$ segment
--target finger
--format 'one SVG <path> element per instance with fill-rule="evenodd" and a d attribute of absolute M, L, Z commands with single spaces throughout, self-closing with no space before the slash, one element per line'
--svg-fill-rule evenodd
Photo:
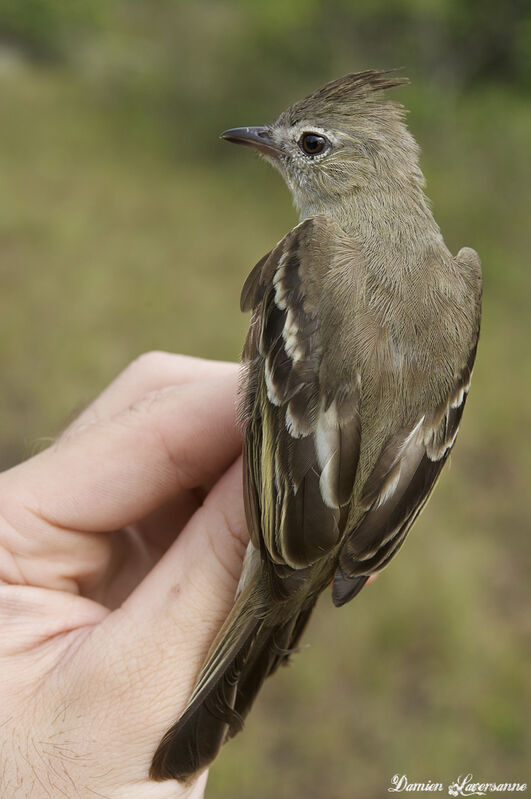
<path fill-rule="evenodd" d="M 94 625 L 100 622 L 109 613 L 101 605 L 73 594 L 30 586 L 0 584 L 0 627 L 2 631 L 0 642 L 0 659 L 4 658 L 4 665 L 7 658 L 32 650 L 36 646 L 56 638 L 80 627 Z M 41 658 L 37 659 L 36 669 L 42 668 L 42 658 L 46 654 L 41 651 Z M 49 658 L 57 657 L 55 650 L 50 647 Z"/>
<path fill-rule="evenodd" d="M 188 799 L 203 799 L 205 790 L 208 777 L 208 771 L 205 771 L 200 775 L 195 783 L 191 786 L 190 793 Z"/>
<path fill-rule="evenodd" d="M 223 377 L 162 389 L 107 421 L 93 424 L 61 439 L 49 449 L 4 474 L 0 490 L 15 513 L 18 506 L 57 528 L 90 532 L 102 532 L 117 529 L 141 519 L 181 491 L 210 483 L 236 458 L 241 448 L 241 436 L 236 424 L 235 396 L 237 389 L 237 374 L 231 373 Z"/>
<path fill-rule="evenodd" d="M 213 488 L 207 499 L 166 554 L 123 604 L 120 610 L 109 615 L 95 632 L 92 641 L 92 652 L 110 649 L 110 659 L 116 664 L 114 685 L 106 676 L 106 690 L 116 691 L 125 681 L 124 671 L 135 674 L 135 681 L 128 681 L 128 706 L 131 718 L 141 718 L 144 731 L 151 731 L 154 746 L 162 731 L 170 725 L 183 709 L 211 643 L 232 606 L 248 538 L 243 506 L 242 491 L 241 459 L 237 460 Z"/>
<path fill-rule="evenodd" d="M 175 781 L 166 781 L 164 785 L 168 792 L 165 796 L 172 797 L 172 799 L 204 799 L 205 792 L 208 776 L 208 770 L 198 776 L 196 781 L 189 785 L 184 785 Z M 156 783 L 150 782 L 149 785 L 158 789 L 160 788 L 160 783 Z"/>
<path fill-rule="evenodd" d="M 68 433 L 85 425 L 108 419 L 150 393 L 172 385 L 181 385 L 188 382 L 215 379 L 237 371 L 238 365 L 234 363 L 215 361 L 159 351 L 152 351 L 141 355 L 130 364 L 114 380 L 67 428 Z"/>

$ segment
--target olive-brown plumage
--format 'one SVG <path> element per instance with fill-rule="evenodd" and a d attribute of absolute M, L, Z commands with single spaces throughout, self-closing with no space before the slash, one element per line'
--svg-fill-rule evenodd
<path fill-rule="evenodd" d="M 393 73 L 367 71 L 335 80 L 287 109 L 272 126 L 228 130 L 222 137 L 257 149 L 280 171 L 291 190 L 302 221 L 259 261 L 244 284 L 240 306 L 253 314 L 243 354 L 244 371 L 241 410 L 244 433 L 244 499 L 251 538 L 234 608 L 214 643 L 185 712 L 160 743 L 151 767 L 151 777 L 189 779 L 214 758 L 223 741 L 237 732 L 264 679 L 285 661 L 296 645 L 319 594 L 333 581 L 332 598 L 337 606 L 349 601 L 394 556 L 424 505 L 453 446 L 469 388 L 479 332 L 481 272 L 478 254 L 466 247 L 454 257 L 448 252 L 425 198 L 416 144 L 404 125 L 401 107 L 382 98 L 381 91 L 407 82 Z"/>

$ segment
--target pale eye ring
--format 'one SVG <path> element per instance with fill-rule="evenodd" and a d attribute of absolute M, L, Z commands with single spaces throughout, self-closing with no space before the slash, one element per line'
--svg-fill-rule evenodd
<path fill-rule="evenodd" d="M 329 143 L 328 139 L 323 135 L 313 132 L 304 132 L 299 139 L 298 144 L 301 150 L 308 156 L 312 157 L 323 152 L 326 147 Z"/>

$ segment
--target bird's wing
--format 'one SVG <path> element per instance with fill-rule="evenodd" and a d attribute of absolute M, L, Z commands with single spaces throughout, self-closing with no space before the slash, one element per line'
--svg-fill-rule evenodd
<path fill-rule="evenodd" d="M 211 761 L 225 737 L 236 734 L 264 679 L 284 661 L 301 634 L 318 594 L 314 592 L 282 619 L 267 619 L 271 595 L 283 599 L 295 592 L 308 567 L 337 544 L 352 494 L 359 453 L 359 392 L 354 380 L 333 375 L 323 340 L 320 303 L 323 295 L 322 278 L 335 268 L 356 268 L 352 245 L 332 219 L 317 217 L 302 222 L 256 265 L 243 287 L 241 303 L 243 310 L 254 309 L 243 357 L 247 370 L 241 413 L 245 427 L 244 463 L 246 515 L 255 548 L 248 551 L 236 603 L 213 644 L 186 709 L 158 747 L 150 772 L 157 779 L 170 777 L 187 778 Z M 261 576 L 269 577 L 270 590 L 263 603 Z M 251 579 L 260 563 L 260 581 Z"/>
<path fill-rule="evenodd" d="M 245 427 L 244 463 L 246 513 L 254 545 L 260 549 L 274 579 L 277 594 L 288 589 L 292 570 L 309 566 L 337 544 L 343 519 L 342 510 L 350 502 L 359 455 L 360 438 L 358 385 L 348 376 L 333 376 L 323 341 L 321 308 L 322 280 L 340 257 L 338 247 L 345 238 L 339 227 L 327 217 L 314 217 L 303 221 L 257 264 L 244 285 L 241 302 L 242 310 L 253 309 L 253 315 L 243 357 L 247 372 L 242 414 Z"/>
<path fill-rule="evenodd" d="M 481 291 L 480 263 L 477 253 L 465 247 L 458 255 L 456 261 L 471 271 L 472 295 L 470 301 L 475 304 L 475 332 L 466 361 L 456 376 L 453 387 L 444 401 L 435 410 L 427 408 L 413 426 L 396 431 L 385 443 L 371 473 L 363 486 L 359 502 L 364 513 L 353 529 L 345 535 L 333 587 L 333 601 L 339 606 L 350 600 L 356 594 L 366 578 L 384 567 L 401 546 L 409 530 L 426 503 L 455 441 L 469 389 L 479 335 Z"/>

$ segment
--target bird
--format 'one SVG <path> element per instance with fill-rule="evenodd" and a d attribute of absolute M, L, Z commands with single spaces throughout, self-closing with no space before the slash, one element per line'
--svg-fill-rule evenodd
<path fill-rule="evenodd" d="M 263 682 L 294 652 L 319 595 L 331 585 L 332 602 L 339 607 L 353 599 L 371 576 L 381 571 L 396 554 L 425 504 L 454 445 L 470 385 L 480 328 L 482 279 L 480 260 L 475 250 L 465 246 L 453 257 L 445 244 L 426 197 L 417 143 L 406 127 L 404 107 L 388 98 L 387 91 L 410 83 L 395 70 L 367 70 L 335 79 L 290 106 L 270 125 L 227 129 L 220 138 L 257 150 L 284 178 L 300 215 L 300 223 L 258 261 L 242 287 L 241 309 L 252 314 L 242 357 L 243 371 L 239 414 L 243 430 L 243 494 L 250 536 L 234 606 L 211 648 L 185 711 L 161 740 L 150 765 L 151 778 L 189 782 L 215 758 L 222 744 L 238 732 Z"/>

